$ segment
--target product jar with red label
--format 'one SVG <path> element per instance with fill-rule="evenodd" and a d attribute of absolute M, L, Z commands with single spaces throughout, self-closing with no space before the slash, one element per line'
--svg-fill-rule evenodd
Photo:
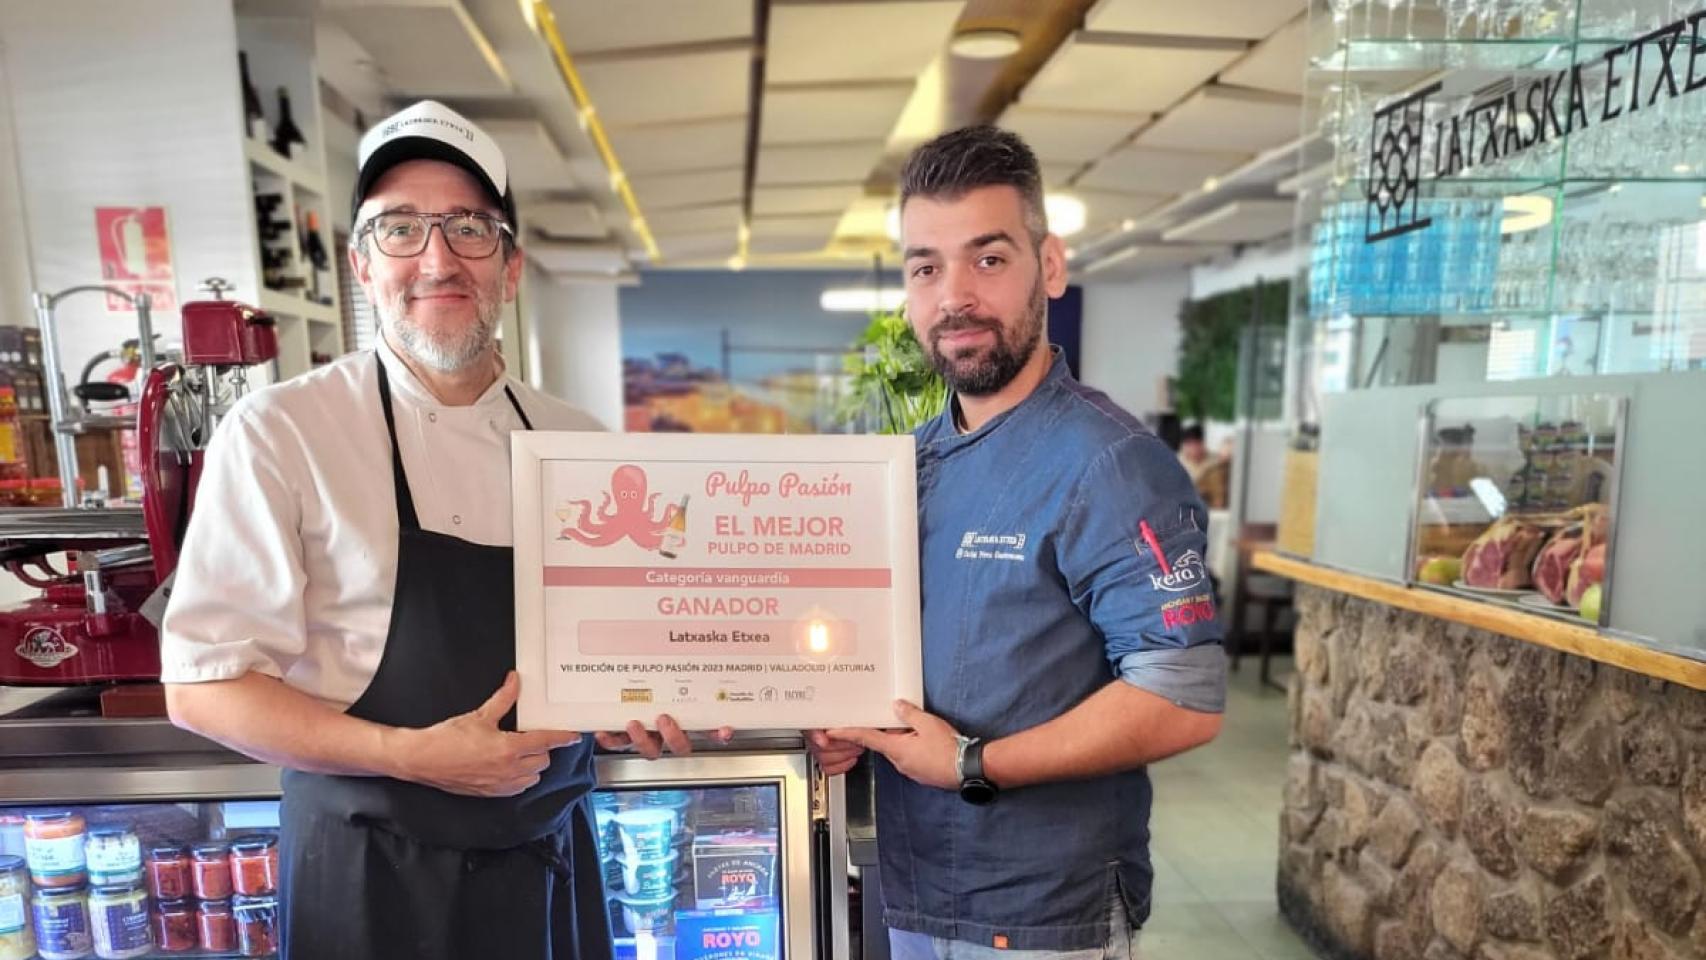
<path fill-rule="evenodd" d="M 202 900 L 224 900 L 230 897 L 233 889 L 232 882 L 229 845 L 219 841 L 209 841 L 196 844 L 192 847 L 192 885 L 195 896 Z"/>
<path fill-rule="evenodd" d="M 192 863 L 187 846 L 173 844 L 152 846 L 147 854 L 146 870 L 149 891 L 158 902 L 181 900 L 192 894 Z"/>
<path fill-rule="evenodd" d="M 198 944 L 196 911 L 188 899 L 159 900 L 152 915 L 155 946 L 161 952 L 176 953 L 194 950 Z"/>
<path fill-rule="evenodd" d="M 251 897 L 271 895 L 276 892 L 279 857 L 277 839 L 271 836 L 258 834 L 239 837 L 232 841 L 230 858 L 231 864 L 233 887 L 236 894 Z"/>
<path fill-rule="evenodd" d="M 200 902 L 197 907 L 197 926 L 201 949 L 206 951 L 227 953 L 237 950 L 237 932 L 230 900 L 213 900 Z"/>

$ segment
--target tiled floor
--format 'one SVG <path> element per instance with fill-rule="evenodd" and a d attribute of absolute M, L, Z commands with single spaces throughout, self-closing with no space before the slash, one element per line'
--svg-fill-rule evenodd
<path fill-rule="evenodd" d="M 1254 659 L 1248 657 L 1239 672 L 1231 675 L 1228 709 L 1222 733 L 1211 745 L 1151 767 L 1155 790 L 1151 850 L 1156 870 L 1153 912 L 1141 935 L 1142 960 L 1313 960 L 1313 954 L 1278 915 L 1275 898 L 1279 811 L 1287 755 L 1285 694 L 1258 684 Z M 1275 659 L 1276 677 L 1289 673 L 1290 659 Z"/>

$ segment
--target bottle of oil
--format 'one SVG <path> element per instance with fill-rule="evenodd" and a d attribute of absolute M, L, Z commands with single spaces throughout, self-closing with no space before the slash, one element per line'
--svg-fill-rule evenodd
<path fill-rule="evenodd" d="M 658 553 L 667 558 L 675 559 L 685 544 L 687 506 L 690 495 L 684 495 L 664 534 Z"/>

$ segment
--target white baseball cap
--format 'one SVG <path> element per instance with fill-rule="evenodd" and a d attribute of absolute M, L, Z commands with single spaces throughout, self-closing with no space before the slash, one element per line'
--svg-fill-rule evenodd
<path fill-rule="evenodd" d="M 453 164 L 471 173 L 499 206 L 512 228 L 516 220 L 513 194 L 509 186 L 506 161 L 496 141 L 475 124 L 447 106 L 432 100 L 422 100 L 377 123 L 362 136 L 358 149 L 358 173 L 352 200 L 352 220 L 373 184 L 391 167 L 410 160 L 429 159 Z"/>

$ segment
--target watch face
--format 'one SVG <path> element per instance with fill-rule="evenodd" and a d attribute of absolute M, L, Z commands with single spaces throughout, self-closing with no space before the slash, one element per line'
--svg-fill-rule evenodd
<path fill-rule="evenodd" d="M 963 800 L 974 805 L 985 805 L 990 803 L 995 799 L 997 791 L 993 783 L 986 780 L 973 778 L 962 781 L 960 788 L 960 795 Z"/>

